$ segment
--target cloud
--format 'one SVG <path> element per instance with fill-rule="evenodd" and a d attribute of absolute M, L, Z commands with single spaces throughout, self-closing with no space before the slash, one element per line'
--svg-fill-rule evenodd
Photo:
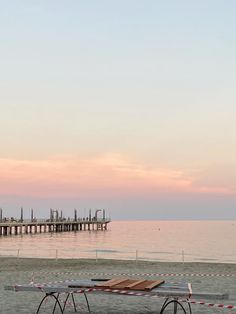
<path fill-rule="evenodd" d="M 219 193 L 232 194 L 236 194 L 236 164 L 221 164 L 212 164 L 201 168 L 196 174 L 192 183 L 192 188 L 197 190 L 201 190 L 206 192 L 212 190 Z"/>
<path fill-rule="evenodd" d="M 109 197 L 122 195 L 139 196 L 154 196 L 163 193 L 199 193 L 229 193 L 230 189 L 225 186 L 211 186 L 197 183 L 197 178 L 181 170 L 160 168 L 145 165 L 134 161 L 121 155 L 113 154 L 105 154 L 92 157 L 70 156 L 56 156 L 43 160 L 18 160 L 0 159 L 0 187 L 2 195 L 22 195 L 46 197 L 72 197 L 105 196 Z"/>

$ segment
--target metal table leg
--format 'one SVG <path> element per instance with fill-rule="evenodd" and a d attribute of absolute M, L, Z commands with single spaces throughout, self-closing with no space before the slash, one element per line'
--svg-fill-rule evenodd
<path fill-rule="evenodd" d="M 38 307 L 36 314 L 39 314 L 40 309 L 43 303 L 48 297 L 52 297 L 55 299 L 55 303 L 53 309 L 52 314 L 54 314 L 57 306 L 58 305 L 60 309 L 61 314 L 63 314 L 65 310 L 69 296 L 71 295 L 74 309 L 75 312 L 77 312 L 74 296 L 74 294 L 72 293 L 68 293 L 64 302 L 63 308 L 62 306 L 59 299 L 60 294 L 58 292 L 55 296 L 55 293 L 46 293 L 46 294 L 42 299 Z M 90 312 L 91 314 L 90 307 L 87 296 L 84 290 L 83 294 L 85 298 L 89 314 Z"/>
<path fill-rule="evenodd" d="M 73 293 L 68 293 L 64 302 L 63 311 L 64 312 L 68 299 L 71 294 L 73 305 L 75 312 L 77 312 L 76 306 L 74 298 Z"/>
<path fill-rule="evenodd" d="M 85 290 L 83 293 L 86 300 L 88 311 L 90 313 L 91 313 L 89 304 L 87 296 L 85 292 Z"/>
<path fill-rule="evenodd" d="M 54 308 L 53 309 L 53 314 L 55 311 L 55 309 L 57 305 L 58 305 L 62 314 L 63 314 L 63 310 L 59 301 L 59 295 L 58 293 L 56 297 L 54 293 L 46 293 L 46 294 L 41 301 L 38 307 L 36 314 L 38 314 L 43 303 L 45 299 L 49 297 L 53 297 L 55 300 Z"/>
<path fill-rule="evenodd" d="M 75 312 L 77 312 L 75 301 L 73 293 L 71 293 L 73 304 Z"/>
<path fill-rule="evenodd" d="M 179 306 L 184 313 L 185 314 L 187 314 L 187 312 L 183 305 L 177 300 L 179 299 L 173 299 L 169 300 L 169 298 L 166 298 L 166 299 L 161 309 L 160 314 L 164 313 L 165 309 L 171 304 L 175 305 L 174 306 L 174 312 L 172 313 L 177 314 L 178 308 Z M 188 302 L 189 312 L 191 314 L 192 314 L 191 307 L 189 303 Z"/>

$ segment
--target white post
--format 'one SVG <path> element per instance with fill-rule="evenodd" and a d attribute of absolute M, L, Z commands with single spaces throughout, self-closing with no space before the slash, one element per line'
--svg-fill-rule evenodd
<path fill-rule="evenodd" d="M 96 248 L 96 263 L 98 260 L 98 252 Z"/>
<path fill-rule="evenodd" d="M 182 250 L 182 263 L 184 264 L 185 261 L 184 250 Z"/>
<path fill-rule="evenodd" d="M 136 265 L 138 261 L 138 250 L 136 250 L 135 257 Z"/>
<path fill-rule="evenodd" d="M 58 249 L 56 249 L 56 262 L 58 259 Z"/>
<path fill-rule="evenodd" d="M 17 251 L 17 258 L 19 258 L 20 250 L 19 248 Z"/>

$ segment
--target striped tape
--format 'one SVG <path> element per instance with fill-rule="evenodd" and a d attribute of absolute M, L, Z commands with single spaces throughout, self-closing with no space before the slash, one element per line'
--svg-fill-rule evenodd
<path fill-rule="evenodd" d="M 187 300 L 179 300 L 180 302 L 184 302 L 192 304 L 204 305 L 210 307 L 223 308 L 227 309 L 231 309 L 236 310 L 236 306 L 234 305 L 217 304 L 210 303 L 203 301 Z"/>
<path fill-rule="evenodd" d="M 236 277 L 236 274 L 224 274 L 204 273 L 119 273 L 91 272 L 34 272 L 33 275 L 39 274 L 43 274 L 47 275 L 51 274 L 52 275 L 93 275 L 118 276 L 145 276 L 149 277 L 151 276 L 172 277 L 222 277 Z"/>
<path fill-rule="evenodd" d="M 155 295 L 151 295 L 145 292 L 140 292 L 123 290 L 104 288 L 106 289 L 98 288 L 88 288 L 84 289 L 79 289 L 75 291 L 72 292 L 75 293 L 80 293 L 101 292 L 105 292 L 109 293 L 125 295 L 132 296 L 139 296 L 155 298 L 165 298 L 166 300 L 166 297 Z M 211 303 L 204 301 L 200 301 L 185 299 L 179 299 L 178 301 L 180 302 L 187 303 L 195 305 L 204 305 L 208 307 L 210 307 L 226 309 L 236 310 L 236 305 L 227 305 L 223 304 Z M 36 287 L 42 292 L 44 292 L 44 288 L 45 286 L 41 284 L 37 285 L 33 285 Z M 18 291 L 16 287 L 20 285 L 14 285 L 15 291 Z"/>
<path fill-rule="evenodd" d="M 133 296 L 139 296 L 155 298 L 165 298 L 166 300 L 166 297 L 164 297 L 156 295 L 151 295 L 144 292 L 139 292 L 123 290 L 114 289 L 110 289 L 92 288 L 88 288 L 90 289 L 86 289 L 81 292 L 81 290 L 78 291 L 78 293 L 91 292 L 101 291 L 106 292 L 110 292 L 110 293 L 126 295 Z M 209 303 L 205 301 L 188 300 L 184 299 L 180 299 L 179 302 L 183 302 L 192 304 L 197 305 L 204 305 L 210 307 L 222 308 L 227 309 L 236 310 L 236 306 L 234 305 L 230 305 Z"/>

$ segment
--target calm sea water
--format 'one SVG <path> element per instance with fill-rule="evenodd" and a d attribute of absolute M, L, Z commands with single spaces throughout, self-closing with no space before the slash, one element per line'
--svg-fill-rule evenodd
<path fill-rule="evenodd" d="M 109 224 L 107 231 L 89 231 L 37 234 L 31 235 L 0 237 L 0 255 L 5 256 L 36 257 L 65 258 L 106 258 L 147 260 L 187 262 L 193 261 L 198 262 L 217 262 L 236 263 L 236 221 L 116 221 Z"/>

